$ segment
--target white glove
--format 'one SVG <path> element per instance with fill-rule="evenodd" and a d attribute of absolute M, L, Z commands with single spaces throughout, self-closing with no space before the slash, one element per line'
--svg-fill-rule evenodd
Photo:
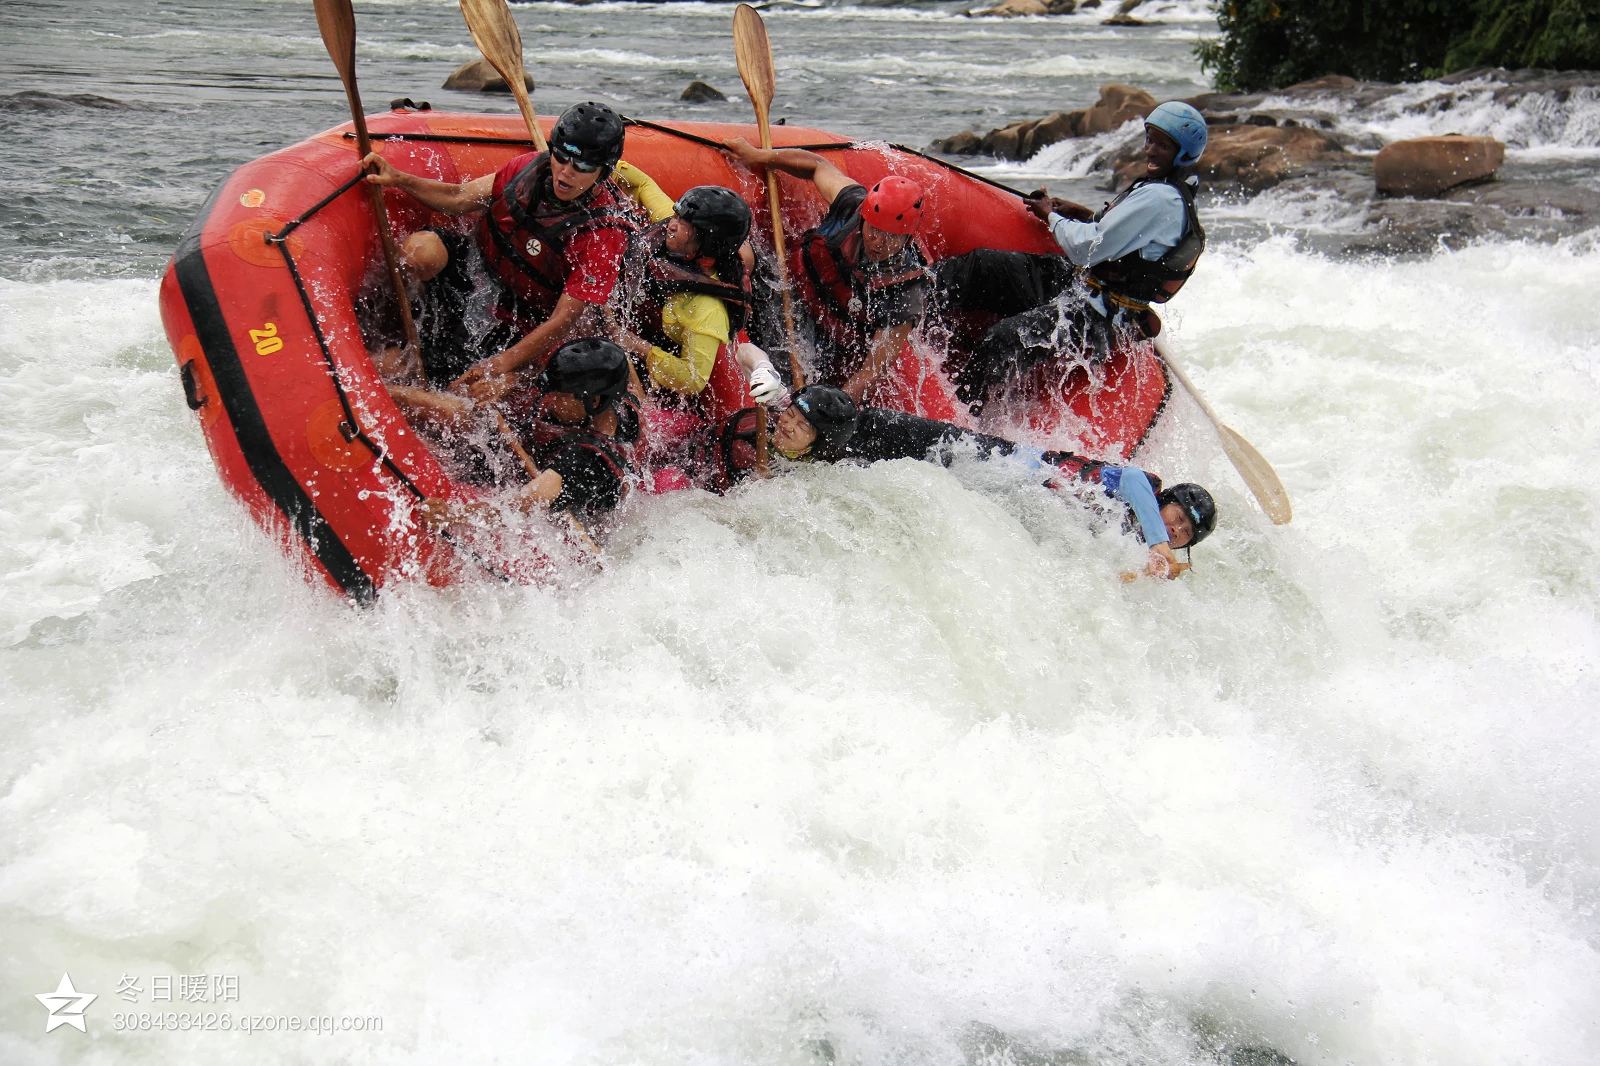
<path fill-rule="evenodd" d="M 750 395 L 755 402 L 764 406 L 779 406 L 788 399 L 789 393 L 775 369 L 768 363 L 755 367 L 750 374 Z"/>

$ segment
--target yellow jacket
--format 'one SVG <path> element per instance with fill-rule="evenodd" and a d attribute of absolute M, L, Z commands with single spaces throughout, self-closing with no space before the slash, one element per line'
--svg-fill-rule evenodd
<path fill-rule="evenodd" d="M 646 360 L 647 371 L 652 383 L 662 390 L 695 395 L 708 385 L 719 348 L 730 341 L 730 320 L 725 306 L 717 297 L 695 293 L 675 293 L 664 302 L 661 325 L 665 334 L 679 345 L 678 353 L 653 346 Z M 674 203 L 646 173 L 624 161 L 617 164 L 612 178 L 644 208 L 653 222 L 663 221 L 674 213 Z"/>

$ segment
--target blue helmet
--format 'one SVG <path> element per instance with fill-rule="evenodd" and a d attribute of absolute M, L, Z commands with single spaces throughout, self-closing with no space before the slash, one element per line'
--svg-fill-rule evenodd
<path fill-rule="evenodd" d="M 1176 141 L 1179 150 L 1174 160 L 1176 166 L 1189 166 L 1198 161 L 1206 146 L 1208 135 L 1207 124 L 1201 113 L 1189 104 L 1178 101 L 1168 101 L 1157 106 L 1145 120 L 1145 124 L 1160 130 L 1172 137 Z"/>

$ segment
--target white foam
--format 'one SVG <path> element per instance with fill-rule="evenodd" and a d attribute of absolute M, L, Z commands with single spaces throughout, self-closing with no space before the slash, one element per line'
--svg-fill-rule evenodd
<path fill-rule="evenodd" d="M 361 612 L 302 582 L 217 484 L 160 336 L 149 282 L 64 282 L 0 286 L 0 472 L 6 530 L 0 827 L 9 843 L 0 922 L 16 971 L 100 992 L 89 1023 L 119 1063 L 240 1055 L 259 1061 L 488 1060 L 527 1053 L 568 1061 L 804 1061 L 825 1038 L 841 1061 L 953 1062 L 1000 1030 L 1024 1048 L 1118 1062 L 1202 1059 L 1208 1041 L 1271 1045 L 1303 1062 L 1594 1062 L 1600 862 L 1594 729 L 1600 644 L 1593 565 L 1600 340 L 1587 310 L 1600 258 L 1585 246 L 1485 246 L 1412 263 L 1331 263 L 1275 241 L 1252 250 L 1216 249 L 1170 311 L 1176 344 L 1213 404 L 1276 465 L 1297 505 L 1294 525 L 1274 530 L 1255 514 L 1185 399 L 1146 456 L 1163 475 L 1209 481 L 1224 507 L 1223 526 L 1178 585 L 1115 580 L 1140 555 L 1013 471 L 978 464 L 811 468 L 718 499 L 696 493 L 641 503 L 616 535 L 606 573 L 554 588 L 399 588 Z M 383 1014 L 384 1032 L 301 1041 L 221 1034 L 111 1034 L 112 990 L 121 972 L 241 974 L 241 1010 Z M 0 1040 L 11 1062 L 56 1055 L 35 1019 Z"/>

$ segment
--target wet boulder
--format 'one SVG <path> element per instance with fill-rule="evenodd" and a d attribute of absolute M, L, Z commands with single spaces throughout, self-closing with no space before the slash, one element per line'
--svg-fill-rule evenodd
<path fill-rule="evenodd" d="M 1348 251 L 1359 254 L 1430 254 L 1441 248 L 1457 249 L 1482 238 L 1505 230 L 1504 216 L 1470 205 L 1436 201 L 1388 200 L 1371 205 L 1365 219 L 1367 230 L 1359 240 L 1346 246 Z"/>
<path fill-rule="evenodd" d="M 723 93 L 704 81 L 696 80 L 690 82 L 680 96 L 680 100 L 693 103 L 726 102 L 728 97 Z"/>
<path fill-rule="evenodd" d="M 966 12 L 973 17 L 1013 17 L 1046 15 L 1050 13 L 1043 0 L 1003 0 L 997 5 L 988 9 Z"/>
<path fill-rule="evenodd" d="M 1120 12 L 1102 21 L 1101 25 L 1112 26 L 1140 27 L 1154 25 L 1149 21 L 1138 18 L 1130 14 Z"/>
<path fill-rule="evenodd" d="M 963 131 L 950 137 L 937 139 L 930 145 L 933 151 L 950 155 L 975 155 L 980 153 L 982 149 L 983 137 L 972 131 Z"/>
<path fill-rule="evenodd" d="M 1094 135 L 1117 129 L 1125 122 L 1145 118 L 1156 105 L 1155 99 L 1142 89 L 1118 83 L 1109 83 L 1101 87 L 1099 99 L 1089 109 L 1056 113 L 1042 118 L 1013 123 L 982 136 L 969 132 L 933 141 L 932 149 L 947 154 L 987 154 L 1001 159 L 1026 160 L 1046 146 L 1068 138 Z"/>
<path fill-rule="evenodd" d="M 1458 185 L 1486 180 L 1492 177 L 1504 161 L 1505 145 L 1492 137 L 1448 135 L 1392 142 L 1380 150 L 1374 162 L 1374 177 L 1377 188 L 1382 192 L 1394 195 L 1429 197 L 1436 196 Z"/>
<path fill-rule="evenodd" d="M 1109 83 L 1101 87 L 1099 100 L 1085 111 L 1081 113 L 1083 117 L 1076 127 L 1075 136 L 1087 136 L 1113 131 L 1129 121 L 1145 119 L 1158 104 L 1151 94 L 1134 86 L 1118 83 Z"/>
<path fill-rule="evenodd" d="M 1350 156 L 1335 138 L 1321 131 L 1301 126 L 1210 126 L 1207 148 L 1194 169 L 1204 183 L 1214 186 L 1229 186 L 1253 194 L 1275 186 L 1292 175 L 1331 162 L 1338 162 Z M 1128 140 L 1110 160 L 1114 187 L 1121 189 L 1144 175 L 1143 139 Z"/>
<path fill-rule="evenodd" d="M 469 91 L 509 93 L 511 88 L 503 77 L 484 58 L 461 65 L 441 86 L 446 89 Z M 524 72 L 524 85 L 530 93 L 534 90 L 534 79 Z"/>

